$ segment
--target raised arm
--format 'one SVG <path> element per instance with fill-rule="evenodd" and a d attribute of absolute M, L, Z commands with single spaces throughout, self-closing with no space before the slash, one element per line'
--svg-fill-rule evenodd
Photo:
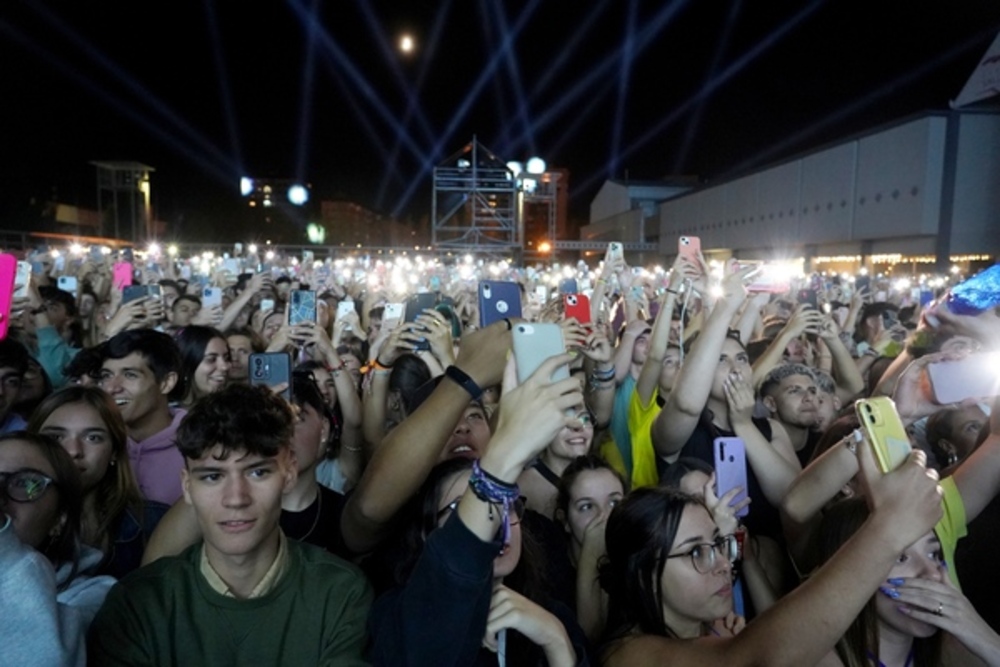
<path fill-rule="evenodd" d="M 941 515 L 939 488 L 922 464 L 923 454 L 916 452 L 897 470 L 880 478 L 872 455 L 865 448 L 858 448 L 866 479 L 871 479 L 868 495 L 872 512 L 864 524 L 823 567 L 801 585 L 755 619 L 737 636 L 724 638 L 709 637 L 693 640 L 673 640 L 648 635 L 625 643 L 604 662 L 609 667 L 642 667 L 666 664 L 680 664 L 694 667 L 724 665 L 735 667 L 766 665 L 770 667 L 793 667 L 816 664 L 832 649 L 885 578 L 901 552 L 931 529 Z"/>
<path fill-rule="evenodd" d="M 358 553 L 368 552 L 384 537 L 393 518 L 405 502 L 414 494 L 438 460 L 445 442 L 470 400 L 470 394 L 453 380 L 444 378 L 422 405 L 386 436 L 370 461 L 355 491 L 348 499 L 343 515 L 341 529 L 345 542 L 349 548 Z M 510 344 L 510 333 L 506 322 L 502 321 L 464 337 L 455 366 L 466 374 L 481 388 L 497 385 L 500 381 Z"/>
<path fill-rule="evenodd" d="M 840 338 L 839 329 L 831 316 L 827 315 L 823 319 L 819 332 L 819 336 L 828 349 L 832 357 L 832 375 L 837 385 L 837 395 L 843 403 L 849 402 L 864 390 L 865 386 L 864 379 L 849 351 Z"/>
<path fill-rule="evenodd" d="M 785 350 L 790 342 L 804 333 L 818 334 L 822 323 L 822 314 L 804 304 L 799 304 L 792 316 L 765 351 L 753 364 L 753 386 L 758 387 L 769 371 L 782 362 Z"/>
<path fill-rule="evenodd" d="M 746 292 L 742 284 L 742 278 L 750 269 L 730 275 L 722 284 L 724 295 L 719 301 L 685 359 L 674 385 L 674 389 L 668 398 L 659 418 L 664 419 L 671 425 L 668 436 L 655 443 L 658 455 L 666 457 L 680 450 L 693 432 L 708 401 L 714 375 L 731 320 L 745 298 Z"/>
<path fill-rule="evenodd" d="M 697 276 L 697 268 L 682 256 L 679 255 L 671 273 L 667 287 L 660 299 L 660 306 L 649 339 L 647 357 L 641 369 L 636 388 L 642 405 L 648 405 L 658 385 L 663 361 L 669 340 L 670 328 L 676 300 L 685 277 L 693 279 Z"/>
<path fill-rule="evenodd" d="M 223 312 L 221 320 L 218 327 L 221 331 L 225 331 L 232 326 L 245 306 L 248 305 L 255 294 L 265 289 L 273 289 L 273 282 L 270 273 L 257 273 L 250 279 L 242 293 L 235 299 L 230 304 Z"/>

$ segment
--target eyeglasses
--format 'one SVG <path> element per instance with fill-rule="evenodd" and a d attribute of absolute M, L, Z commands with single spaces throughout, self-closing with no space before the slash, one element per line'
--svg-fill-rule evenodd
<path fill-rule="evenodd" d="M 523 517 L 525 509 L 526 498 L 522 496 L 515 501 L 513 506 L 514 516 L 511 521 L 511 525 L 518 524 Z M 440 525 L 443 520 L 451 513 L 457 510 L 461 497 L 455 499 L 437 512 L 437 521 Z"/>
<path fill-rule="evenodd" d="M 738 541 L 734 535 L 720 536 L 712 543 L 704 543 L 695 545 L 689 550 L 681 553 L 666 555 L 666 559 L 676 558 L 688 556 L 691 560 L 694 569 L 701 574 L 707 574 L 713 571 L 719 554 L 723 555 L 732 563 L 738 559 L 739 551 Z"/>
<path fill-rule="evenodd" d="M 59 486 L 56 482 L 46 475 L 38 471 L 30 469 L 23 469 L 10 473 L 0 472 L 0 494 L 13 502 L 28 503 L 38 500 L 50 486 Z"/>

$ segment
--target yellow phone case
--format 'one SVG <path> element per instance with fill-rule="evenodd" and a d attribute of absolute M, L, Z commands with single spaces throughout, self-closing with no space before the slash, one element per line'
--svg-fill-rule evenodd
<path fill-rule="evenodd" d="M 904 462 L 912 449 L 908 435 L 901 421 L 893 401 L 887 397 L 875 397 L 856 401 L 855 410 L 862 428 L 865 432 L 871 444 L 880 468 L 884 472 L 888 472 L 896 468 Z"/>

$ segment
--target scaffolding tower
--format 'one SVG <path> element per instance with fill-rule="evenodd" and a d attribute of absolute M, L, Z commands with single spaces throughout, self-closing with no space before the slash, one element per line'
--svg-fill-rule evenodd
<path fill-rule="evenodd" d="M 433 173 L 432 244 L 440 250 L 453 250 L 461 252 L 498 253 L 520 255 L 524 245 L 518 208 L 518 184 L 514 174 L 499 157 L 481 144 L 474 136 L 470 143 L 435 168 Z"/>
<path fill-rule="evenodd" d="M 127 238 L 137 242 L 154 237 L 150 200 L 150 174 L 156 170 L 149 166 L 136 162 L 112 162 L 94 161 L 90 163 L 97 168 L 97 201 L 102 227 L 106 222 L 104 216 L 106 210 L 111 209 L 114 224 L 113 235 L 115 239 L 123 239 L 121 225 L 125 224 L 128 231 Z M 104 235 L 111 230 L 104 229 Z"/>

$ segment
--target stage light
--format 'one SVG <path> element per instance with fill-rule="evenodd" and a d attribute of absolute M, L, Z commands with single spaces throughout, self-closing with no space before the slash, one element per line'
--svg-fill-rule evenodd
<path fill-rule="evenodd" d="M 173 257 L 177 256 L 178 252 L 178 248 L 176 245 L 172 244 L 168 247 L 168 254 L 172 257 Z"/>
<path fill-rule="evenodd" d="M 253 180 L 248 177 L 242 177 L 240 180 L 240 191 L 242 196 L 246 196 L 250 195 L 253 191 L 254 187 Z"/>
<path fill-rule="evenodd" d="M 309 194 L 307 188 L 299 184 L 290 186 L 287 193 L 288 199 L 292 204 L 300 206 L 306 203 L 309 198 Z"/>
<path fill-rule="evenodd" d="M 70 253 L 76 255 L 82 255 L 84 251 L 83 247 L 78 243 L 73 243 L 70 247 Z"/>
<path fill-rule="evenodd" d="M 457 160 L 457 167 L 460 169 L 466 169 L 471 167 L 471 162 L 467 159 L 464 158 Z"/>
<path fill-rule="evenodd" d="M 522 163 L 517 161 L 511 161 L 506 163 L 506 167 L 512 172 L 514 178 L 516 178 L 524 171 L 524 167 Z"/>
<path fill-rule="evenodd" d="M 249 244 L 247 250 L 248 248 L 248 252 L 252 254 L 256 254 L 257 252 L 257 245 L 255 244 Z"/>
<path fill-rule="evenodd" d="M 399 41 L 399 45 L 400 51 L 406 54 L 412 53 L 415 47 L 415 43 L 412 37 L 408 34 L 404 34 Z"/>
<path fill-rule="evenodd" d="M 551 244 L 547 241 L 542 241 L 544 242 L 539 243 L 537 247 L 538 251 L 542 253 L 549 253 L 552 248 Z"/>
<path fill-rule="evenodd" d="M 526 164 L 526 169 L 529 174 L 541 174 L 545 173 L 547 166 L 545 161 L 541 158 L 536 156 L 529 159 Z"/>
<path fill-rule="evenodd" d="M 150 243 L 147 249 L 147 253 L 155 257 L 159 256 L 161 252 L 160 246 L 156 243 Z"/>

